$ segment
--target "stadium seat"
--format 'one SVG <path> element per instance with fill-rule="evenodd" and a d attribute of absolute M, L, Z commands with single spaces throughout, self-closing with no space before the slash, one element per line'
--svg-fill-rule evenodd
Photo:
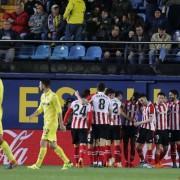
<path fill-rule="evenodd" d="M 137 14 L 138 16 L 143 18 L 144 22 L 146 22 L 146 15 L 143 13 L 139 13 Z"/>
<path fill-rule="evenodd" d="M 70 49 L 69 56 L 65 59 L 70 60 L 78 60 L 85 56 L 85 47 L 81 45 L 74 45 L 76 46 L 72 46 Z"/>
<path fill-rule="evenodd" d="M 132 7 L 135 9 L 137 9 L 141 6 L 143 5 L 144 1 L 145 0 L 131 0 Z"/>
<path fill-rule="evenodd" d="M 69 53 L 68 46 L 58 45 L 60 46 L 56 46 L 54 49 L 52 54 L 49 59 L 52 60 L 62 60 L 68 57 L 68 51 Z"/>
<path fill-rule="evenodd" d="M 173 41 L 179 41 L 180 43 L 180 30 L 178 30 L 174 32 L 173 37 Z"/>
<path fill-rule="evenodd" d="M 17 60 L 23 60 L 30 59 L 30 57 L 34 54 L 35 48 L 34 46 L 30 45 L 23 45 L 23 46 L 19 48 L 19 50 L 17 54 Z"/>
<path fill-rule="evenodd" d="M 92 46 L 88 48 L 86 54 L 86 56 L 81 59 L 85 60 L 101 60 L 102 52 L 102 51 L 101 47 L 97 46 Z"/>
<path fill-rule="evenodd" d="M 178 62 L 180 62 L 180 50 L 176 55 L 175 61 Z"/>
<path fill-rule="evenodd" d="M 31 59 L 34 60 L 43 60 L 48 59 L 51 54 L 51 49 L 49 45 L 39 45 L 36 49 L 35 54 L 31 56 Z"/>

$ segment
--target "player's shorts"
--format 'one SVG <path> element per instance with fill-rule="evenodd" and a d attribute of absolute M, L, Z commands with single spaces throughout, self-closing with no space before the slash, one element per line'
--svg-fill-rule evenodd
<path fill-rule="evenodd" d="M 148 143 L 146 144 L 150 144 L 153 143 L 154 135 L 154 131 L 148 129 L 142 128 L 141 127 L 137 136 L 137 142 L 143 144 Z"/>
<path fill-rule="evenodd" d="M 154 138 L 155 144 L 162 144 L 164 146 L 168 146 L 169 144 L 169 131 L 167 130 L 158 130 L 156 131 L 155 132 L 155 137 Z"/>
<path fill-rule="evenodd" d="M 121 126 L 116 125 L 115 127 L 115 125 L 113 126 L 110 125 L 109 128 L 109 135 L 108 140 L 120 140 L 122 136 L 121 135 Z"/>
<path fill-rule="evenodd" d="M 93 125 L 92 128 L 92 133 L 93 139 L 100 139 L 100 138 L 104 139 L 108 139 L 109 135 L 109 125 Z"/>
<path fill-rule="evenodd" d="M 44 128 L 43 131 L 42 138 L 40 139 L 45 140 L 47 140 L 51 142 L 54 142 L 55 141 L 56 143 L 57 139 L 57 128 L 53 128 L 49 129 L 51 128 L 47 129 L 49 128 Z"/>
<path fill-rule="evenodd" d="M 3 135 L 3 132 L 2 121 L 0 121 L 0 135 Z"/>
<path fill-rule="evenodd" d="M 180 130 L 169 130 L 169 134 L 170 142 L 175 142 L 180 141 Z"/>
<path fill-rule="evenodd" d="M 84 143 L 82 144 L 87 144 L 87 142 L 88 130 L 86 129 L 71 129 L 71 132 L 73 144 L 79 144 Z"/>
<path fill-rule="evenodd" d="M 125 140 L 134 139 L 132 138 L 136 139 L 137 137 L 138 128 L 134 126 L 123 126 L 122 129 L 122 138 Z"/>

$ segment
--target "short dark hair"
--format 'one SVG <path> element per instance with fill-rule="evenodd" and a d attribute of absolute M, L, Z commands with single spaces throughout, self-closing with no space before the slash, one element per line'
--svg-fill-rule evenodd
<path fill-rule="evenodd" d="M 123 92 L 121 91 L 116 91 L 115 93 L 115 97 L 118 97 L 119 95 L 123 95 Z"/>
<path fill-rule="evenodd" d="M 177 90 L 175 89 L 173 89 L 168 92 L 170 92 L 177 96 L 178 98 L 179 96 L 179 94 Z"/>
<path fill-rule="evenodd" d="M 156 95 L 159 96 L 165 96 L 163 97 L 167 96 L 164 94 L 166 93 L 160 92 Z"/>
<path fill-rule="evenodd" d="M 133 94 L 134 100 L 137 101 L 139 97 L 139 93 L 135 91 Z"/>
<path fill-rule="evenodd" d="M 162 30 L 166 30 L 166 25 L 164 24 L 160 24 L 158 27 L 158 29 Z"/>
<path fill-rule="evenodd" d="M 108 87 L 105 91 L 106 96 L 107 95 L 115 93 L 115 91 L 113 89 L 109 88 Z"/>
<path fill-rule="evenodd" d="M 97 86 L 97 90 L 100 92 L 104 92 L 105 88 L 105 84 L 103 83 L 99 83 Z"/>
<path fill-rule="evenodd" d="M 51 79 L 42 79 L 39 81 L 43 82 L 41 83 L 47 87 L 49 87 L 51 83 L 50 80 Z"/>
<path fill-rule="evenodd" d="M 81 97 L 84 98 L 85 98 L 89 96 L 90 94 L 90 90 L 88 89 L 86 89 L 82 92 Z"/>
<path fill-rule="evenodd" d="M 145 93 L 140 93 L 139 96 L 139 98 L 146 97 L 147 97 Z"/>

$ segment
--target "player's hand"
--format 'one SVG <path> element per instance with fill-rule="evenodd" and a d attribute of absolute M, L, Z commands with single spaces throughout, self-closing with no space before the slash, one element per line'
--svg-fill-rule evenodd
<path fill-rule="evenodd" d="M 135 121 L 134 126 L 138 127 L 137 126 L 141 125 L 141 122 L 136 122 Z"/>
<path fill-rule="evenodd" d="M 79 91 L 78 90 L 74 92 L 74 95 L 77 97 L 81 96 L 79 95 Z"/>
<path fill-rule="evenodd" d="M 132 123 L 133 121 L 134 123 L 135 119 L 131 117 L 129 119 Z"/>
<path fill-rule="evenodd" d="M 61 132 L 62 131 L 66 131 L 66 126 L 62 125 L 60 127 Z"/>

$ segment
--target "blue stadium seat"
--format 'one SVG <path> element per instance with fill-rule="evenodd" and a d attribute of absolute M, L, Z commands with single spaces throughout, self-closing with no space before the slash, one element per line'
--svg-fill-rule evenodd
<path fill-rule="evenodd" d="M 19 52 L 18 50 L 17 56 L 16 56 L 18 60 L 23 60 L 30 59 L 33 54 L 34 54 L 35 48 L 33 45 L 22 45 L 24 46 L 20 47 Z"/>
<path fill-rule="evenodd" d="M 85 47 L 81 45 L 74 45 L 76 46 L 72 46 L 70 49 L 69 56 L 65 59 L 70 60 L 78 60 L 85 56 Z"/>
<path fill-rule="evenodd" d="M 144 4 L 144 0 L 131 0 L 132 7 L 135 9 L 136 9 L 143 5 Z"/>
<path fill-rule="evenodd" d="M 142 18 L 143 18 L 144 22 L 146 22 L 146 15 L 143 13 L 137 13 L 138 16 Z"/>
<path fill-rule="evenodd" d="M 34 60 L 43 60 L 48 59 L 51 54 L 51 49 L 49 45 L 39 45 L 36 49 L 35 54 L 31 56 L 31 59 Z"/>
<path fill-rule="evenodd" d="M 68 46 L 58 45 L 60 46 L 56 46 L 54 49 L 52 54 L 49 59 L 52 60 L 62 60 L 68 57 L 68 55 L 69 51 Z"/>
<path fill-rule="evenodd" d="M 176 30 L 173 35 L 173 41 L 179 41 L 180 43 L 180 30 Z"/>
<path fill-rule="evenodd" d="M 101 47 L 97 46 L 92 46 L 88 48 L 86 54 L 86 56 L 81 59 L 85 60 L 101 60 L 102 52 L 102 51 Z"/>
<path fill-rule="evenodd" d="M 176 55 L 175 61 L 178 62 L 180 62 L 180 50 Z"/>

